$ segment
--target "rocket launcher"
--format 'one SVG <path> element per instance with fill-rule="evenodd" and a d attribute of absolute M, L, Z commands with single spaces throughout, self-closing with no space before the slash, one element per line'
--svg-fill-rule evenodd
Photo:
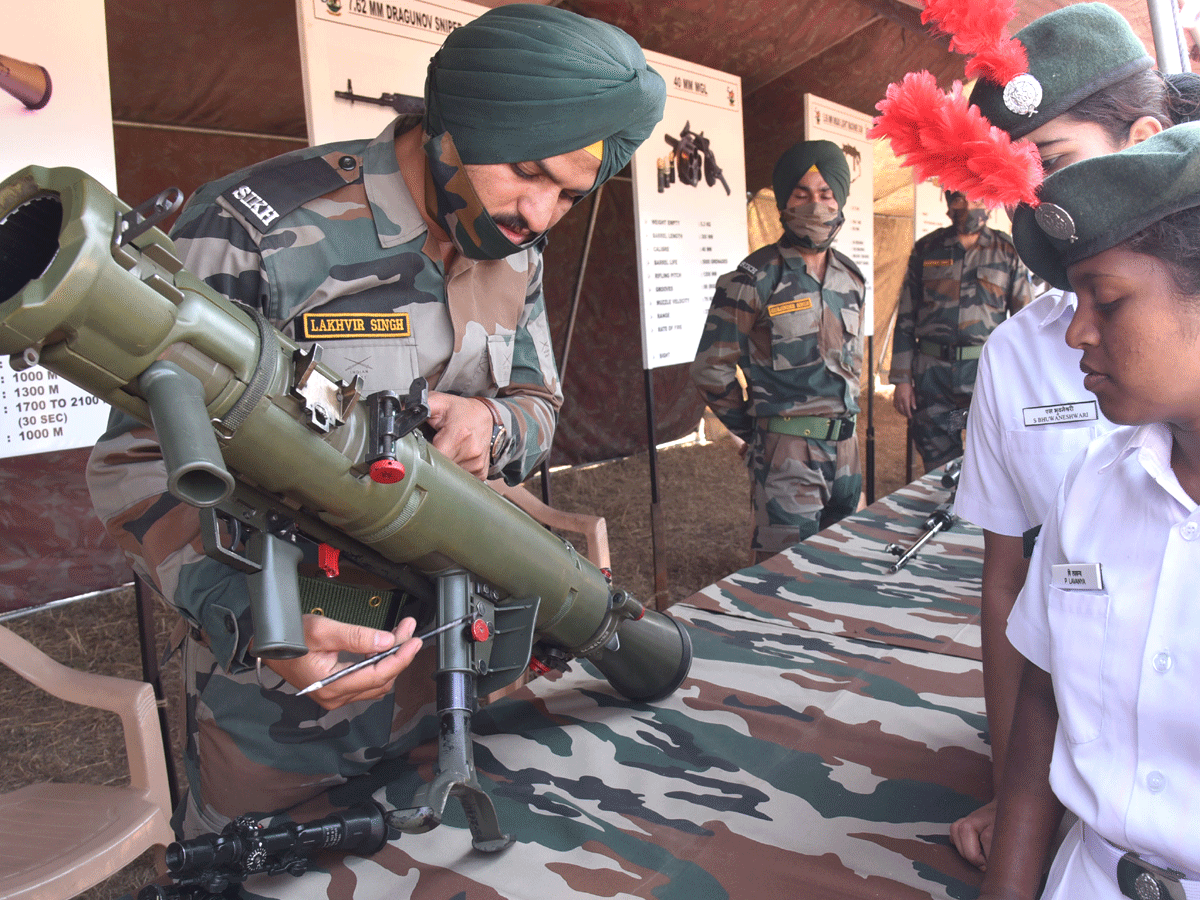
<path fill-rule="evenodd" d="M 506 846 L 489 799 L 475 780 L 468 729 L 476 697 L 512 683 L 529 664 L 560 669 L 572 658 L 585 657 L 627 699 L 650 702 L 671 694 L 685 679 L 691 664 L 691 641 L 682 624 L 612 587 L 607 576 L 566 543 L 442 455 L 414 427 L 421 418 L 418 385 L 405 397 L 388 391 L 362 399 L 359 379 L 348 381 L 320 362 L 320 347 L 302 348 L 251 310 L 216 293 L 181 265 L 172 242 L 157 226 L 183 197 L 173 188 L 134 210 L 79 169 L 26 167 L 0 183 L 0 349 L 18 369 L 38 363 L 154 428 L 161 444 L 171 493 L 202 510 L 210 554 L 250 574 L 255 654 L 281 658 L 305 653 L 296 583 L 297 535 L 336 548 L 363 568 L 436 605 L 438 625 L 464 620 L 438 636 L 439 773 L 410 809 L 391 811 L 388 824 L 407 832 L 425 831 L 439 824 L 448 795 L 458 796 L 467 810 L 475 847 L 491 851 Z M 216 519 L 231 517 L 248 536 L 243 551 L 220 539 Z"/>

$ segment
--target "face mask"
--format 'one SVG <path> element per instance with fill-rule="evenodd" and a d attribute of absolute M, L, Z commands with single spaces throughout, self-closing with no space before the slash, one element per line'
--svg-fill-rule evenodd
<path fill-rule="evenodd" d="M 542 235 L 537 235 L 523 245 L 514 244 L 501 231 L 478 197 L 470 182 L 449 133 L 442 133 L 427 138 L 424 145 L 427 160 L 425 201 L 427 214 L 438 223 L 463 255 L 474 260 L 500 259 L 526 248 L 540 240 Z"/>
<path fill-rule="evenodd" d="M 976 234 L 980 232 L 986 223 L 989 215 L 986 210 L 968 209 L 951 210 L 950 214 L 956 233 L 962 235 Z"/>
<path fill-rule="evenodd" d="M 810 203 L 789 208 L 781 211 L 780 218 L 785 230 L 795 244 L 803 248 L 817 250 L 825 250 L 829 248 L 845 220 L 843 213 L 839 210 L 835 213 L 831 213 L 827 205 Z"/>

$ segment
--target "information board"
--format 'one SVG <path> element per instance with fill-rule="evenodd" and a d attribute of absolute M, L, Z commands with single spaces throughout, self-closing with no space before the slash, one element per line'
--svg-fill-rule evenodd
<path fill-rule="evenodd" d="M 2 15 L 4 33 L 0 55 L 0 180 L 31 164 L 47 167 L 70 166 L 83 170 L 111 191 L 117 191 L 112 122 L 104 0 L 74 0 L 70 3 L 6 3 Z M 14 373 L 5 358 L 0 359 L 0 458 L 90 446 L 104 430 L 109 407 L 81 389 L 39 367 Z"/>
<path fill-rule="evenodd" d="M 647 50 L 647 61 L 666 80 L 667 96 L 663 118 L 632 158 L 639 294 L 641 303 L 643 368 L 650 369 L 693 361 L 718 277 L 731 270 L 747 255 L 746 190 L 740 78 Z"/>
<path fill-rule="evenodd" d="M 93 445 L 105 428 L 109 412 L 109 406 L 87 392 L 43 368 L 36 367 L 14 372 L 7 358 L 0 357 L 0 420 L 4 437 L 0 450 L 0 457 L 10 457 Z"/>
<path fill-rule="evenodd" d="M 832 245 L 854 261 L 866 279 L 864 306 L 864 335 L 872 335 L 874 330 L 873 299 L 873 267 L 874 247 L 873 142 L 866 137 L 873 117 L 806 93 L 804 97 L 805 140 L 828 140 L 838 145 L 846 157 L 851 175 L 849 195 L 843 209 L 846 220 Z"/>
<path fill-rule="evenodd" d="M 398 114 L 386 96 L 422 98 L 429 61 L 451 31 L 487 12 L 487 7 L 457 0 L 391 2 L 384 0 L 296 0 L 301 63 L 310 144 L 374 137 Z"/>

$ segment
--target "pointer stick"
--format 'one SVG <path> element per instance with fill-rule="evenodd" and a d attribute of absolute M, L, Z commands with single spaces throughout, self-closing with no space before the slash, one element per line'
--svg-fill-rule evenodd
<path fill-rule="evenodd" d="M 381 660 L 397 652 L 405 642 L 362 660 L 313 683 L 297 692 L 298 697 L 320 689 L 329 684 L 343 677 Z M 418 639 L 425 641 L 456 626 L 464 624 L 474 617 L 467 615 L 446 623 L 420 635 L 415 635 Z"/>

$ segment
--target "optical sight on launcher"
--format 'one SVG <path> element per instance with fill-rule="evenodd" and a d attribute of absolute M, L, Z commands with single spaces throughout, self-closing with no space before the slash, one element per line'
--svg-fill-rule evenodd
<path fill-rule="evenodd" d="M 408 593 L 437 607 L 437 625 L 463 622 L 437 635 L 437 705 L 440 724 L 437 771 L 408 808 L 387 811 L 388 826 L 415 834 L 438 826 L 451 794 L 464 805 L 475 848 L 494 852 L 508 846 L 490 799 L 476 780 L 469 729 L 477 697 L 516 681 L 527 665 L 561 669 L 576 656 L 590 661 L 619 693 L 634 701 L 652 702 L 670 695 L 685 679 L 691 664 L 691 640 L 682 624 L 612 587 L 607 576 L 567 544 L 433 448 L 417 427 L 423 417 L 419 384 L 404 398 L 391 391 L 360 398 L 360 380 L 346 381 L 320 361 L 320 346 L 303 348 L 271 326 L 257 311 L 231 302 L 182 267 L 171 240 L 157 227 L 183 198 L 174 188 L 133 210 L 79 169 L 27 167 L 0 183 L 0 349 L 18 370 L 38 363 L 156 429 L 172 494 L 202 510 L 208 553 L 250 574 L 255 654 L 279 658 L 305 654 L 297 583 L 298 537 L 323 544 Z M 246 549 L 222 543 L 218 517 L 237 521 Z"/>

